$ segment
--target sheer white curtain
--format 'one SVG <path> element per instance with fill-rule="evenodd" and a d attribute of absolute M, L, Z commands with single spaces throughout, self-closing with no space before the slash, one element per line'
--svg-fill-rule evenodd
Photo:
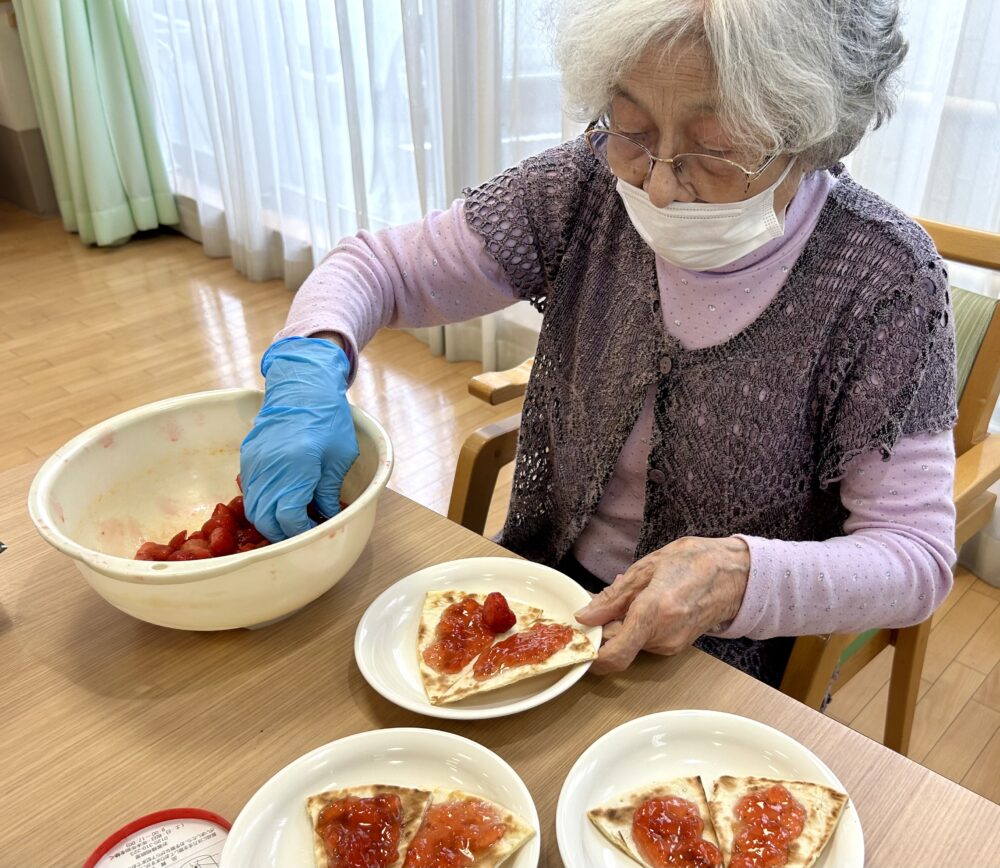
<path fill-rule="evenodd" d="M 291 0 L 130 0 L 130 14 L 154 94 L 163 145 L 181 206 L 183 230 L 202 241 L 209 255 L 229 255 L 238 269 L 253 279 L 284 277 L 288 286 L 296 286 L 337 239 L 362 227 L 375 228 L 418 217 L 424 205 L 439 205 L 443 190 L 438 179 L 418 174 L 410 104 L 433 126 L 439 105 L 425 100 L 428 81 L 409 82 L 403 32 L 425 27 L 419 15 L 405 21 L 399 3 L 309 2 Z"/>
<path fill-rule="evenodd" d="M 209 256 L 231 256 L 237 269 L 253 279 L 281 278 L 294 289 L 338 239 L 362 228 L 375 229 L 420 218 L 429 209 L 446 207 L 466 186 L 476 184 L 531 153 L 556 144 L 567 135 L 559 112 L 558 77 L 550 65 L 539 15 L 543 0 L 246 0 L 129 0 L 130 14 L 157 111 L 161 140 L 180 208 L 182 230 L 202 242 Z M 434 350 L 455 358 L 484 358 L 489 366 L 515 364 L 532 352 L 538 319 L 524 304 L 480 322 L 422 332 Z"/>
<path fill-rule="evenodd" d="M 883 128 L 869 135 L 847 162 L 853 176 L 911 214 L 989 231 L 1000 231 L 1000 9 L 997 0 L 905 0 L 910 51 L 904 66 L 904 88 L 896 117 Z M 1000 277 L 966 266 L 954 265 L 949 271 L 956 284 L 996 297 L 1000 296 Z"/>
<path fill-rule="evenodd" d="M 462 190 L 575 133 L 559 112 L 558 75 L 551 61 L 542 16 L 545 0 L 129 0 L 131 17 L 156 104 L 162 140 L 186 232 L 202 240 L 209 255 L 231 255 L 237 268 L 256 280 L 279 276 L 294 288 L 342 235 L 420 218 L 428 209 L 446 207 Z M 995 0 L 905 0 L 910 46 L 899 113 L 887 126 L 869 137 L 847 162 L 855 177 L 913 214 L 990 230 L 1000 229 L 1000 4 Z M 422 332 L 434 350 L 454 358 L 481 358 L 487 368 L 513 365 L 532 352 L 539 319 L 526 305 L 472 323 Z M 1000 283 L 984 274 L 956 267 L 954 278 L 970 289 L 1000 296 Z"/>

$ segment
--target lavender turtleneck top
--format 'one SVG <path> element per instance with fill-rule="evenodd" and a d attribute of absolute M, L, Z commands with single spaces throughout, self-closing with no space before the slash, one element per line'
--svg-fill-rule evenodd
<path fill-rule="evenodd" d="M 877 626 L 902 627 L 925 619 L 951 590 L 955 517 L 953 501 L 954 451 L 950 432 L 901 438 L 888 462 L 875 452 L 852 460 L 840 485 L 840 497 L 849 514 L 842 537 L 816 542 L 788 542 L 740 535 L 750 549 L 751 569 L 743 603 L 736 618 L 716 634 L 727 638 L 853 632 Z M 344 239 L 310 276 L 295 297 L 282 337 L 335 331 L 344 337 L 354 367 L 359 352 L 380 327 L 418 327 L 461 321 L 505 308 L 519 299 L 502 271 L 485 249 L 481 237 L 467 226 L 461 199 L 444 212 L 434 212 L 418 223 Z M 752 322 L 774 298 L 814 227 L 834 179 L 828 172 L 807 174 L 786 212 L 784 235 L 723 269 L 711 272 L 688 272 L 657 257 L 657 271 L 665 328 L 688 348 L 697 349 L 720 343 Z M 595 514 L 574 547 L 574 555 L 589 571 L 609 582 L 631 565 L 642 522 L 653 397 L 650 393 Z"/>

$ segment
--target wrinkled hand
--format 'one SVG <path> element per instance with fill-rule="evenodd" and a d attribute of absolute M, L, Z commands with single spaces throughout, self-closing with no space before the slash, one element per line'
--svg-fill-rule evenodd
<path fill-rule="evenodd" d="M 265 353 L 260 368 L 266 379 L 265 397 L 252 429 L 241 446 L 241 475 L 247 519 L 272 543 L 302 533 L 315 525 L 305 510 L 314 499 L 319 510 L 329 518 L 338 512 L 342 481 L 359 453 L 350 407 L 346 397 L 349 362 L 343 350 L 330 341 L 310 338 L 287 338 L 273 344 Z"/>
<path fill-rule="evenodd" d="M 586 626 L 604 625 L 604 643 L 591 671 L 597 674 L 621 671 L 630 665 L 641 650 L 667 655 L 678 653 L 704 633 L 732 620 L 739 610 L 746 588 L 750 563 L 749 548 L 740 538 L 700 538 L 690 537 L 677 540 L 637 561 L 577 614 L 577 620 Z"/>

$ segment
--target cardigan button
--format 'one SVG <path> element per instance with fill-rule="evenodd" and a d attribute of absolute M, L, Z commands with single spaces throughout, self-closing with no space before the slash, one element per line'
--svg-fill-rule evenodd
<path fill-rule="evenodd" d="M 665 474 L 660 470 L 655 468 L 649 470 L 647 475 L 649 480 L 655 484 L 662 485 L 666 480 Z"/>
<path fill-rule="evenodd" d="M 668 356 L 664 356 L 660 359 L 659 366 L 660 372 L 663 374 L 669 374 L 672 369 L 672 359 Z"/>

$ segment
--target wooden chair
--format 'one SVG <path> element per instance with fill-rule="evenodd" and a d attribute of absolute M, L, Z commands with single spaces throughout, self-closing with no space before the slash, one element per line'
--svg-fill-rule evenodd
<path fill-rule="evenodd" d="M 988 424 L 1000 392 L 1000 302 L 952 286 L 952 301 L 958 342 L 959 370 L 959 419 L 954 434 L 957 458 L 954 495 L 957 514 L 956 547 L 960 547 L 988 524 L 998 498 L 987 489 L 1000 478 L 1000 435 L 988 435 Z M 884 744 L 903 754 L 907 753 L 931 620 L 900 630 L 874 630 L 864 633 L 798 637 L 781 686 L 783 692 L 817 709 L 821 707 L 838 664 L 841 671 L 833 689 L 838 689 L 888 645 L 895 645 L 890 681 Z M 468 437 L 459 454 L 448 517 L 480 534 L 484 530 L 500 468 L 514 460 L 521 417 L 517 414 L 479 429 Z M 921 219 L 943 258 L 1000 271 L 1000 235 Z M 494 406 L 521 397 L 526 390 L 532 359 L 509 371 L 485 373 L 470 380 L 469 392 Z"/>
<path fill-rule="evenodd" d="M 985 527 L 994 511 L 996 496 L 987 489 L 1000 478 L 1000 436 L 988 434 L 988 424 L 1000 392 L 1000 306 L 995 300 L 951 287 L 958 348 L 959 420 L 954 433 L 957 458 L 954 494 L 957 515 L 956 549 Z M 838 664 L 841 670 L 833 689 L 838 689 L 891 643 L 894 647 L 884 734 L 884 745 L 907 754 L 931 622 L 931 618 L 920 624 L 899 630 L 872 630 L 864 633 L 800 637 L 795 644 L 781 687 L 783 692 L 819 709 Z M 944 258 L 1000 271 L 1000 235 L 921 220 Z"/>

